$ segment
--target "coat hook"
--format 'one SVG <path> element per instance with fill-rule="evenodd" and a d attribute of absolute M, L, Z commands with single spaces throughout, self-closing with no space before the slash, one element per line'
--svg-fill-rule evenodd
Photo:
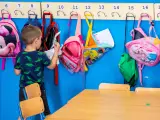
<path fill-rule="evenodd" d="M 34 11 L 30 10 L 28 11 L 28 15 L 32 13 L 32 14 L 36 15 L 36 13 Z"/>
<path fill-rule="evenodd" d="M 16 12 L 20 12 L 23 17 L 24 13 L 23 12 L 19 10 L 15 10 L 14 12 L 16 16 L 17 15 L 19 14 Z"/>
<path fill-rule="evenodd" d="M 47 10 L 43 10 L 43 13 L 46 12 L 52 13 L 51 12 Z"/>
<path fill-rule="evenodd" d="M 101 13 L 105 16 L 103 17 L 107 17 L 106 13 L 102 11 L 100 11 L 97 13 L 98 17 L 102 16 L 99 14 Z"/>
<path fill-rule="evenodd" d="M 8 11 L 9 10 L 2 9 L 1 12 L 2 15 L 4 12 L 10 14 Z"/>
<path fill-rule="evenodd" d="M 88 15 L 85 13 L 89 13 L 92 17 L 94 16 L 90 11 L 86 11 L 85 10 L 84 15 Z"/>
<path fill-rule="evenodd" d="M 115 14 L 116 14 L 120 17 L 122 16 L 117 12 L 113 12 L 111 13 L 112 17 L 115 17 L 114 13 Z"/>
<path fill-rule="evenodd" d="M 149 14 L 147 13 L 141 13 L 140 16 L 147 15 L 145 16 L 149 17 Z"/>
<path fill-rule="evenodd" d="M 160 18 L 160 11 L 158 14 L 157 12 L 157 17 Z"/>
<path fill-rule="evenodd" d="M 125 15 L 128 17 L 134 17 L 136 16 L 132 13 L 129 12 Z"/>
<path fill-rule="evenodd" d="M 73 13 L 77 15 L 78 15 L 78 13 L 74 11 L 71 11 L 70 14 L 70 16 L 74 14 Z"/>
<path fill-rule="evenodd" d="M 67 15 L 63 12 L 65 11 L 58 10 L 57 12 L 57 16 L 60 16 L 60 12 L 64 14 L 62 15 L 65 16 Z"/>

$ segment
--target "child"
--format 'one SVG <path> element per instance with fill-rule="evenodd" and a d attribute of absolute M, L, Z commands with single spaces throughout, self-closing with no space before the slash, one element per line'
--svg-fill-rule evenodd
<path fill-rule="evenodd" d="M 57 63 L 58 58 L 58 54 L 60 47 L 59 43 L 56 43 L 54 49 L 55 50 L 54 55 L 52 58 L 52 60 L 49 59 L 44 52 L 42 52 L 36 51 L 40 49 L 41 43 L 41 38 L 42 34 L 40 29 L 37 27 L 30 25 L 25 27 L 24 27 L 21 34 L 22 35 L 22 39 L 26 45 L 26 46 L 25 50 L 19 53 L 16 58 L 16 63 L 14 67 L 15 68 L 14 71 L 16 75 L 17 75 L 21 74 L 20 79 L 20 83 L 19 100 L 21 101 L 25 100 L 23 89 L 27 86 L 34 83 L 38 83 L 40 86 L 41 91 L 42 95 L 41 96 L 43 100 L 45 109 L 44 114 L 46 115 L 50 114 L 50 112 L 47 101 L 46 96 L 44 85 L 44 67 L 46 67 L 50 69 L 54 69 Z"/>

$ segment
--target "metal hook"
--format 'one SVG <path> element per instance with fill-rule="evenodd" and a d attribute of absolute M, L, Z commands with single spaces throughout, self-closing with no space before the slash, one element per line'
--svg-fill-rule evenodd
<path fill-rule="evenodd" d="M 89 11 L 85 11 L 84 14 L 85 16 L 87 12 L 93 17 L 94 15 Z"/>
<path fill-rule="evenodd" d="M 11 14 L 7 11 L 9 10 L 3 9 L 1 11 L 1 15 L 4 11 L 7 12 L 9 14 Z"/>
<path fill-rule="evenodd" d="M 128 17 L 134 17 L 136 16 L 132 13 L 129 12 L 125 15 Z M 129 14 L 130 14 L 130 15 L 129 16 Z"/>
<path fill-rule="evenodd" d="M 51 12 L 47 10 L 43 10 L 43 13 L 46 12 L 52 13 Z"/>
<path fill-rule="evenodd" d="M 29 15 L 31 11 L 32 13 L 32 14 L 36 15 L 36 13 L 34 11 L 30 10 L 29 9 L 28 14 Z"/>
<path fill-rule="evenodd" d="M 115 17 L 114 13 L 115 15 L 115 13 L 120 17 L 122 16 L 117 12 L 113 12 L 111 13 L 112 17 Z"/>
<path fill-rule="evenodd" d="M 149 16 L 149 14 L 147 13 L 141 13 L 140 16 L 147 15 L 148 18 Z"/>
<path fill-rule="evenodd" d="M 60 16 L 60 13 L 59 12 L 63 13 L 64 17 L 65 16 L 67 15 L 63 12 L 65 11 L 58 10 L 57 12 L 57 16 Z"/>
<path fill-rule="evenodd" d="M 159 19 L 160 15 L 160 11 L 158 14 L 157 12 L 157 16 Z"/>
<path fill-rule="evenodd" d="M 71 11 L 70 13 L 70 17 L 71 16 L 73 12 L 76 12 L 74 13 L 78 15 L 78 13 L 77 12 L 73 11 Z"/>
<path fill-rule="evenodd" d="M 14 12 L 16 16 L 17 15 L 19 14 L 16 12 L 20 12 L 23 17 L 24 13 L 23 12 L 19 10 L 15 10 Z"/>
<path fill-rule="evenodd" d="M 103 17 L 107 17 L 106 13 L 102 11 L 100 11 L 97 13 L 98 17 L 102 16 L 99 14 L 101 13 L 105 16 Z"/>

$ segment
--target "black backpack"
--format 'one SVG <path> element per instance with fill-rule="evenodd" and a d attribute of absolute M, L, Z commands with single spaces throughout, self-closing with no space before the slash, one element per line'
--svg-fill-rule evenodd
<path fill-rule="evenodd" d="M 54 38 L 55 36 L 59 31 L 58 32 L 58 27 L 57 23 L 53 21 L 53 15 L 49 12 L 45 12 L 43 13 L 42 24 L 42 50 L 45 51 L 51 49 L 52 46 L 54 42 Z M 55 85 L 58 85 L 58 66 L 56 66 L 54 70 L 54 81 Z M 50 16 L 50 21 L 48 26 L 47 27 L 46 32 L 45 30 L 46 18 L 44 17 L 49 16 Z M 57 39 L 57 42 L 61 42 L 58 40 L 60 40 L 60 36 L 58 35 L 56 39 Z"/>

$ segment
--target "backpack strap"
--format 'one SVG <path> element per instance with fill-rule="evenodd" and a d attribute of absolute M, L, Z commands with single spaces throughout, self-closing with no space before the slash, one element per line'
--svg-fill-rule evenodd
<path fill-rule="evenodd" d="M 6 13 L 2 13 L 2 20 L 5 19 L 4 15 L 8 14 L 6 15 L 8 15 L 8 18 L 6 18 L 12 20 L 11 19 L 11 14 L 10 13 Z"/>
<path fill-rule="evenodd" d="M 89 28 L 88 30 L 87 37 L 85 45 L 85 47 L 87 47 L 89 43 L 90 37 L 92 33 L 93 23 L 94 17 L 92 13 L 86 14 L 85 12 L 85 16 L 86 22 Z M 89 22 L 89 18 L 87 17 L 91 17 L 90 21 Z M 97 47 L 96 45 L 95 47 Z"/>
<path fill-rule="evenodd" d="M 124 47 L 124 52 L 126 52 L 126 48 L 125 45 L 127 41 L 127 33 L 128 23 L 127 25 L 128 18 L 133 18 L 133 24 L 132 29 L 134 29 L 135 23 L 135 17 L 132 13 L 128 13 L 126 14 L 125 27 L 125 34 Z"/>
<path fill-rule="evenodd" d="M 6 58 L 2 58 L 2 68 L 0 69 L 4 70 L 5 68 Z"/>
<path fill-rule="evenodd" d="M 43 13 L 42 22 L 42 36 L 44 39 L 45 35 L 45 29 L 44 31 L 45 27 L 46 21 L 46 16 L 50 16 L 50 20 L 49 24 L 51 25 L 53 21 L 53 15 L 49 12 L 45 12 Z"/>
<path fill-rule="evenodd" d="M 141 27 L 140 26 L 142 19 L 142 18 L 147 17 L 149 20 L 149 24 L 152 24 L 152 20 L 151 16 L 150 16 L 146 13 L 142 13 L 139 19 L 137 27 Z"/>
<path fill-rule="evenodd" d="M 37 18 L 37 14 L 28 14 L 28 21 L 30 22 L 34 19 L 34 22 L 37 23 L 38 19 Z M 34 18 L 30 18 L 32 17 L 30 16 L 34 16 Z"/>
<path fill-rule="evenodd" d="M 142 80 L 142 70 L 144 66 L 143 64 L 139 63 L 138 64 L 139 77 L 141 86 L 143 85 Z"/>
<path fill-rule="evenodd" d="M 76 37 L 77 36 L 81 35 L 81 18 L 80 14 L 76 13 L 72 13 L 69 20 L 68 26 L 69 28 L 69 32 L 68 37 L 70 34 L 70 30 L 71 20 L 73 19 L 70 19 L 74 16 L 77 16 L 77 23 L 75 33 Z"/>

